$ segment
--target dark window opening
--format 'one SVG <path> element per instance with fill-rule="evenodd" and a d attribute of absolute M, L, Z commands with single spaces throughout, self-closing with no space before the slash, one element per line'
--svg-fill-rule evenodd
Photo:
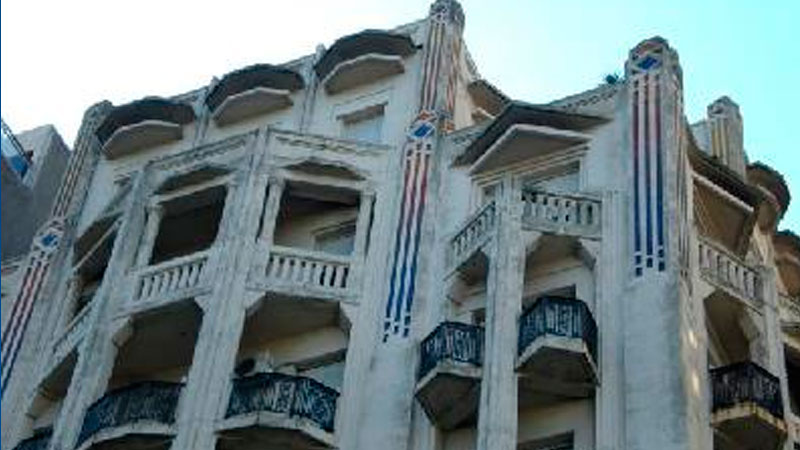
<path fill-rule="evenodd" d="M 88 254 L 80 264 L 76 271 L 78 285 L 72 315 L 73 318 L 80 314 L 91 302 L 101 285 L 111 258 L 111 254 L 117 233 L 111 233 L 105 240 Z"/>
<path fill-rule="evenodd" d="M 281 246 L 299 248 L 340 255 L 349 255 L 353 253 L 356 230 L 356 221 L 359 209 L 360 197 L 357 192 L 328 186 L 318 186 L 292 182 L 287 188 L 282 199 L 275 229 L 275 244 Z"/>
<path fill-rule="evenodd" d="M 785 347 L 787 378 L 791 411 L 795 414 L 800 414 L 800 352 Z"/>
<path fill-rule="evenodd" d="M 213 187 L 200 192 L 166 202 L 151 257 L 150 264 L 156 264 L 171 259 L 209 249 L 216 239 L 223 213 L 225 196 L 225 187 Z"/>

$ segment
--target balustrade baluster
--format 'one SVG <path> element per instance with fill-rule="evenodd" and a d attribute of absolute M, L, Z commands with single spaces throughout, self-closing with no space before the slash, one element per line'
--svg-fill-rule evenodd
<path fill-rule="evenodd" d="M 344 279 L 344 267 L 338 264 L 333 266 L 335 272 L 333 280 L 333 287 L 338 288 L 342 288 Z"/>
<path fill-rule="evenodd" d="M 325 287 L 329 287 L 332 286 L 332 281 L 334 274 L 332 269 L 334 268 L 330 265 L 326 264 L 324 266 L 324 276 L 322 285 Z"/>
<path fill-rule="evenodd" d="M 152 279 L 149 275 L 142 278 L 141 289 L 139 296 L 142 300 L 150 297 L 150 292 L 152 284 Z"/>

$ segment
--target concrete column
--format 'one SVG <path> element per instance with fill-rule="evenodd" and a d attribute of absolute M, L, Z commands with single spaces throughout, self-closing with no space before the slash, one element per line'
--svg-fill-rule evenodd
<path fill-rule="evenodd" d="M 759 266 L 758 271 L 761 287 L 761 293 L 764 304 L 764 321 L 763 328 L 765 332 L 763 339 L 766 349 L 766 363 L 765 368 L 780 379 L 781 388 L 785 417 L 789 417 L 790 407 L 789 393 L 781 325 L 778 293 L 776 289 L 776 269 L 768 266 Z"/>
<path fill-rule="evenodd" d="M 259 235 L 260 239 L 270 245 L 272 245 L 274 232 L 281 201 L 285 186 L 285 179 L 278 177 L 272 177 L 269 182 L 269 191 L 267 201 L 262 216 L 262 220 L 261 231 Z"/>
<path fill-rule="evenodd" d="M 144 235 L 140 243 L 136 263 L 136 267 L 143 267 L 147 266 L 151 257 L 161 220 L 163 216 L 164 208 L 159 204 L 155 204 L 148 207 L 148 212 L 145 226 Z"/>
<path fill-rule="evenodd" d="M 486 320 L 486 339 L 481 387 L 477 445 L 477 450 L 515 450 L 517 445 L 517 399 L 518 383 L 515 365 L 517 348 L 518 320 L 522 302 L 524 275 L 525 249 L 521 242 L 521 218 L 515 200 L 511 178 L 504 180 L 502 197 L 498 203 L 498 231 L 492 245 L 487 283 Z"/>
<path fill-rule="evenodd" d="M 358 217 L 356 223 L 356 232 L 354 242 L 353 256 L 360 261 L 366 253 L 367 245 L 367 238 L 369 234 L 370 218 L 371 218 L 375 193 L 371 191 L 363 191 L 361 195 Z"/>

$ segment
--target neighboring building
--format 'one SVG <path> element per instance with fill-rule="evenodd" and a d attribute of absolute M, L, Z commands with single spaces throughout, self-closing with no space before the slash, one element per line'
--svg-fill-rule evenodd
<path fill-rule="evenodd" d="M 0 214 L 2 219 L 1 228 L 0 258 L 2 266 L 2 324 L 4 329 L 22 273 L 19 268 L 23 266 L 34 236 L 40 227 L 50 216 L 53 203 L 69 158 L 69 150 L 58 133 L 52 125 L 46 125 L 15 135 L 2 120 L 2 177 Z"/>
<path fill-rule="evenodd" d="M 248 450 L 257 448 L 426 450 L 599 449 L 789 449 L 800 437 L 800 238 L 775 228 L 789 204 L 789 191 L 780 174 L 765 165 L 747 162 L 742 144 L 742 119 L 735 103 L 724 97 L 710 106 L 707 121 L 690 127 L 683 113 L 682 73 L 677 54 L 662 38 L 647 39 L 631 49 L 623 79 L 542 106 L 511 101 L 480 76 L 462 40 L 463 13 L 455 0 L 436 0 L 425 19 L 388 31 L 369 30 L 341 38 L 328 48 L 279 66 L 260 64 L 232 72 L 191 93 L 115 106 L 103 101 L 87 110 L 50 224 L 36 239 L 22 312 L 3 341 L 2 448 Z"/>

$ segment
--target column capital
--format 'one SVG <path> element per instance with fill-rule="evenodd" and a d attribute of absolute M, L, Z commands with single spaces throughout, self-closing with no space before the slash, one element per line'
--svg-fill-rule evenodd
<path fill-rule="evenodd" d="M 151 203 L 146 206 L 146 210 L 149 214 L 153 214 L 162 215 L 164 211 L 164 205 L 160 202 L 155 202 Z"/>
<path fill-rule="evenodd" d="M 268 186 L 272 187 L 273 186 L 277 187 L 284 188 L 286 184 L 286 180 L 283 176 L 275 174 L 270 174 L 268 177 Z"/>
<path fill-rule="evenodd" d="M 374 189 L 370 187 L 363 189 L 360 193 L 361 201 L 370 201 L 374 199 L 376 195 L 376 193 Z"/>

